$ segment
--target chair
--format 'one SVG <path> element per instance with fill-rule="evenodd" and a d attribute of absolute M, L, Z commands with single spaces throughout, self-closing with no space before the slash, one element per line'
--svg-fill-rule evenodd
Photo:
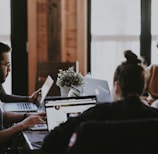
<path fill-rule="evenodd" d="M 157 143 L 158 135 L 158 119 L 146 119 L 144 120 L 133 120 L 113 121 L 101 122 L 91 121 L 82 123 L 76 131 L 71 137 L 67 151 L 65 154 L 119 154 L 142 154 L 140 153 L 147 154 L 151 154 L 158 153 Z"/>
<path fill-rule="evenodd" d="M 37 67 L 36 84 L 36 89 L 39 89 L 42 85 L 46 79 L 47 77 L 47 75 L 49 75 L 54 79 L 54 83 L 48 94 L 48 96 L 60 96 L 60 90 L 58 86 L 57 87 L 56 82 L 57 76 L 59 69 L 67 70 L 68 68 L 73 66 L 75 71 L 76 69 L 76 62 L 39 62 L 37 63 Z"/>

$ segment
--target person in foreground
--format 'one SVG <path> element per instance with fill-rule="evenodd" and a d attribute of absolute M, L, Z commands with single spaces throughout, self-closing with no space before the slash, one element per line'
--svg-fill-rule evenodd
<path fill-rule="evenodd" d="M 9 102 L 28 102 L 37 103 L 36 98 L 37 100 L 37 98 L 40 93 L 40 89 L 37 89 L 39 90 L 33 92 L 32 95 L 28 96 L 12 95 L 7 94 L 4 89 L 2 84 L 4 83 L 8 75 L 11 70 L 10 65 L 11 65 L 10 62 L 10 58 L 9 54 L 11 50 L 11 49 L 8 45 L 1 42 L 0 43 L 0 99 L 1 101 L 6 103 Z"/>
<path fill-rule="evenodd" d="M 7 146 L 8 143 L 11 143 L 12 145 L 12 139 L 16 137 L 17 134 L 23 130 L 24 130 L 35 125 L 36 124 L 44 124 L 45 122 L 45 112 L 35 113 L 19 113 L 9 112 L 5 112 L 1 106 L 0 109 L 0 150 L 4 150 L 2 149 Z M 15 125 L 12 125 L 13 124 Z"/>
<path fill-rule="evenodd" d="M 113 91 L 112 89 L 113 102 L 106 102 L 101 104 L 97 104 L 97 105 L 85 111 L 81 114 L 76 117 L 71 117 L 65 122 L 56 127 L 45 137 L 41 150 L 42 151 L 47 154 L 53 153 L 54 154 L 60 154 L 65 151 L 68 146 L 69 141 L 72 134 L 81 123 L 85 121 L 92 121 L 90 120 L 99 121 L 104 121 L 108 120 L 109 121 L 118 120 L 141 119 L 150 118 L 154 118 L 158 117 L 158 110 L 154 108 L 148 106 L 141 101 L 141 96 L 145 88 L 146 82 L 146 74 L 145 67 L 142 60 L 137 57 L 132 51 L 128 50 L 124 52 L 126 60 L 119 65 L 116 69 L 114 74 L 113 83 Z"/>

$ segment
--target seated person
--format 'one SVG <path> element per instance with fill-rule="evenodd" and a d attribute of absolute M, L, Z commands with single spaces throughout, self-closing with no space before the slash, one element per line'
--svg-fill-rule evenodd
<path fill-rule="evenodd" d="M 19 132 L 35 125 L 36 124 L 44 124 L 45 122 L 45 112 L 37 113 L 21 113 L 7 112 L 3 111 L 2 107 L 0 107 L 0 151 L 2 152 L 6 146 L 10 143 L 12 144 L 12 139 L 16 137 L 16 136 Z M 17 124 L 14 124 L 15 123 Z M 15 125 L 12 125 L 13 124 Z"/>
<path fill-rule="evenodd" d="M 147 95 L 148 96 L 144 97 L 144 99 L 148 104 L 149 105 L 156 107 L 157 106 L 158 108 L 158 105 L 155 105 L 158 103 L 156 103 L 158 99 L 158 88 L 157 84 L 158 80 L 158 65 L 151 65 L 149 66 L 145 69 L 149 72 L 148 75 L 147 89 L 146 90 Z"/>
<path fill-rule="evenodd" d="M 40 89 L 34 92 L 33 92 L 31 96 L 26 96 L 12 95 L 8 95 L 5 91 L 2 85 L 5 81 L 10 71 L 11 71 L 10 66 L 9 52 L 11 51 L 11 48 L 7 45 L 1 42 L 0 43 L 0 100 L 3 102 L 30 102 L 37 103 L 36 99 L 40 93 Z"/>
<path fill-rule="evenodd" d="M 139 119 L 154 118 L 158 118 L 158 110 L 147 105 L 143 103 L 140 97 L 144 91 L 146 83 L 146 71 L 141 59 L 138 58 L 136 54 L 129 50 L 124 53 L 126 60 L 121 63 L 116 69 L 114 74 L 113 83 L 113 89 L 112 94 L 113 98 L 113 102 L 107 102 L 100 104 L 95 105 L 97 106 L 92 107 L 85 111 L 81 114 L 75 117 L 71 117 L 65 122 L 54 128 L 45 138 L 42 145 L 41 149 L 44 153 L 49 154 L 53 153 L 54 154 L 60 154 L 67 149 L 70 138 L 72 134 L 81 123 L 85 121 L 104 121 L 109 120 L 107 121 L 120 120 Z"/>

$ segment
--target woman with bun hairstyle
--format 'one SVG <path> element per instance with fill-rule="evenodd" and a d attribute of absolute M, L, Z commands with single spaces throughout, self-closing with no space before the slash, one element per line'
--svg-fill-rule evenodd
<path fill-rule="evenodd" d="M 137 119 L 156 118 L 158 117 L 158 110 L 147 105 L 141 100 L 141 96 L 145 88 L 146 82 L 146 75 L 145 66 L 142 59 L 137 57 L 138 56 L 131 51 L 132 50 L 128 50 L 124 52 L 126 60 L 121 63 L 116 69 L 114 74 L 113 83 L 113 88 L 112 92 L 113 102 L 106 102 L 101 104 L 97 104 L 96 106 L 90 108 L 81 114 L 76 117 L 69 118 L 66 122 L 61 124 L 51 131 L 45 138 L 41 149 L 47 154 L 51 153 L 56 154 L 60 154 L 67 148 L 70 138 L 72 134 L 81 123 L 85 121 L 106 121 L 127 120 L 131 119 L 133 120 Z"/>

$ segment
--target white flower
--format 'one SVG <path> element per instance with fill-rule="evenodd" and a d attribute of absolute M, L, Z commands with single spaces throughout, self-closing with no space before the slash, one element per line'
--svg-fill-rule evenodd
<path fill-rule="evenodd" d="M 84 84 L 84 79 L 81 73 L 78 73 L 74 71 L 74 67 L 69 67 L 68 70 L 65 70 L 59 69 L 59 72 L 57 78 L 56 85 L 59 86 L 63 87 L 64 86 L 71 87 L 71 85 L 78 86 L 82 86 L 80 85 Z"/>

